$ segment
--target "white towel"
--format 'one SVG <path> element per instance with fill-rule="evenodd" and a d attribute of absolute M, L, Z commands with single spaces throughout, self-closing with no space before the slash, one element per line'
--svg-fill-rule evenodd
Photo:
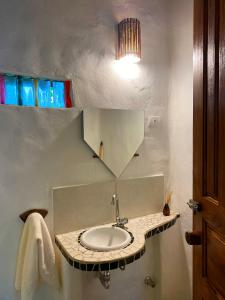
<path fill-rule="evenodd" d="M 48 229 L 45 222 L 43 218 L 40 214 L 36 213 L 32 213 L 27 219 L 23 230 L 18 253 L 16 275 L 15 284 L 16 290 L 21 291 L 21 300 L 32 300 L 34 294 L 40 282 L 43 281 L 56 288 L 59 286 L 57 273 L 56 266 L 54 249 Z"/>

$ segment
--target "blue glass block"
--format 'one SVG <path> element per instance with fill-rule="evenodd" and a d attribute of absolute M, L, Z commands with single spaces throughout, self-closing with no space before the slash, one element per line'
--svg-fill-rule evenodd
<path fill-rule="evenodd" d="M 12 105 L 19 105 L 18 88 L 18 81 L 17 76 L 10 76 L 6 75 L 5 78 L 5 104 Z"/>
<path fill-rule="evenodd" d="M 39 107 L 47 108 L 52 107 L 53 107 L 53 94 L 51 84 L 52 83 L 48 80 L 38 80 L 38 103 Z"/>
<path fill-rule="evenodd" d="M 20 81 L 20 90 L 21 104 L 24 106 L 35 106 L 35 89 L 34 80 L 32 79 L 26 78 L 22 78 Z"/>
<path fill-rule="evenodd" d="M 57 81 L 53 81 L 52 83 L 53 91 L 53 107 L 58 108 L 65 108 L 65 97 L 64 82 Z"/>

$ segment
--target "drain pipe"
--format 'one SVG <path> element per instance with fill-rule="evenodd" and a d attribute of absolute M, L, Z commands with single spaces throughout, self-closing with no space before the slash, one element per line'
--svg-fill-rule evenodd
<path fill-rule="evenodd" d="M 111 284 L 111 275 L 109 271 L 99 271 L 99 278 L 102 285 L 105 289 L 109 289 Z"/>
<path fill-rule="evenodd" d="M 99 271 L 99 275 L 98 276 L 100 281 L 102 285 L 105 289 L 109 289 L 111 284 L 111 275 L 109 271 Z M 119 267 L 121 271 L 124 271 L 125 269 L 125 265 L 123 265 Z"/>

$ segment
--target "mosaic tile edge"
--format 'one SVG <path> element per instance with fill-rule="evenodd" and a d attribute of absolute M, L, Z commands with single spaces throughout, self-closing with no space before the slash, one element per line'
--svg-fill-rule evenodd
<path fill-rule="evenodd" d="M 73 258 L 65 248 L 62 243 L 56 235 L 55 242 L 60 251 L 70 265 L 75 268 L 84 271 L 106 271 L 113 270 L 118 268 L 122 268 L 127 265 L 139 259 L 144 255 L 145 251 L 145 244 L 137 251 L 127 255 L 121 258 L 111 259 L 99 262 L 92 262 L 81 260 L 77 260 Z M 178 213 L 175 213 L 172 219 L 168 222 L 164 222 L 153 228 L 149 229 L 149 231 L 145 232 L 144 236 L 145 240 L 149 238 L 159 234 L 168 229 L 174 225 L 180 216 Z M 143 217 L 139 218 L 136 218 L 136 220 L 145 218 Z M 79 243 L 76 239 L 75 243 Z M 128 230 L 132 232 L 131 228 Z M 144 233 L 139 233 L 142 234 Z"/>

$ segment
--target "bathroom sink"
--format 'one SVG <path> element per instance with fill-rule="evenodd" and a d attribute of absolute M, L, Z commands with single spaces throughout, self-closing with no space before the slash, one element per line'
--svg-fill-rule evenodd
<path fill-rule="evenodd" d="M 131 237 L 129 233 L 125 230 L 121 228 L 117 227 L 107 226 L 98 226 L 100 227 L 95 227 L 88 230 L 81 235 L 80 241 L 83 246 L 86 247 L 91 250 L 102 251 L 109 251 L 114 250 L 121 249 L 127 246 L 131 241 Z"/>

